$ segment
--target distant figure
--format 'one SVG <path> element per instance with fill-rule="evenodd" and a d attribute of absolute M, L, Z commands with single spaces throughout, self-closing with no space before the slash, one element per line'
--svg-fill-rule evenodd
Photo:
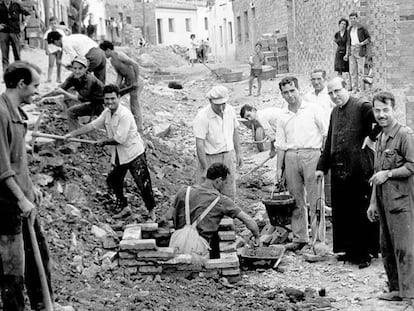
<path fill-rule="evenodd" d="M 351 80 L 353 92 L 359 92 L 362 88 L 362 77 L 364 74 L 364 70 L 365 62 L 367 54 L 367 47 L 370 42 L 370 35 L 366 29 L 358 21 L 358 15 L 355 11 L 349 15 L 351 26 L 348 31 L 347 58 L 349 58 Z"/>
<path fill-rule="evenodd" d="M 257 78 L 258 88 L 257 96 L 260 96 L 261 88 L 261 83 L 262 67 L 265 63 L 265 60 L 263 52 L 261 51 L 262 47 L 262 43 L 257 43 L 255 46 L 255 52 L 249 59 L 249 63 L 251 67 L 249 82 L 249 94 L 247 95 L 251 96 L 252 94 L 252 88 L 254 79 Z"/>
<path fill-rule="evenodd" d="M 189 55 L 189 59 L 191 66 L 193 66 L 197 59 L 197 49 L 198 45 L 196 41 L 196 37 L 195 34 L 191 34 L 190 39 Z"/>
<path fill-rule="evenodd" d="M 88 25 L 86 29 L 86 32 L 87 36 L 93 39 L 94 39 L 96 30 L 96 26 L 92 24 L 92 22 L 90 18 L 88 24 Z"/>
<path fill-rule="evenodd" d="M 24 23 L 24 17 L 31 14 L 21 6 L 18 1 L 8 0 L 4 0 L 0 2 L 0 47 L 2 55 L 2 67 L 4 72 L 9 64 L 9 50 L 10 44 L 12 48 L 15 61 L 20 60 L 20 53 L 21 47 L 20 42 L 21 24 L 20 17 L 23 16 L 22 23 Z"/>
<path fill-rule="evenodd" d="M 58 31 L 62 36 L 66 36 L 66 33 L 58 26 L 57 22 L 58 22 L 56 17 L 51 17 L 49 20 L 49 29 L 44 33 L 45 49 L 46 55 L 48 55 L 49 61 L 47 82 L 51 82 L 51 79 L 53 72 L 54 63 L 56 62 L 57 72 L 57 77 L 56 81 L 61 84 L 61 67 L 62 53 L 62 49 L 52 44 L 48 44 L 47 39 L 48 34 L 52 31 Z"/>
<path fill-rule="evenodd" d="M 140 81 L 139 72 L 139 66 L 137 62 L 121 51 L 115 51 L 113 43 L 105 41 L 100 44 L 100 48 L 105 52 L 105 56 L 111 60 L 111 63 L 117 73 L 117 80 L 116 84 L 122 89 L 128 87 L 132 87 L 132 90 L 130 92 L 130 107 L 131 111 L 134 116 L 137 126 L 139 132 L 142 133 L 143 129 L 142 111 L 142 107 L 139 103 L 139 95 L 143 88 L 143 83 L 142 78 Z"/>
<path fill-rule="evenodd" d="M 342 76 L 342 73 L 349 73 L 349 64 L 347 54 L 347 50 L 348 34 L 347 29 L 349 24 L 347 19 L 341 18 L 338 23 L 339 27 L 339 31 L 334 35 L 334 40 L 337 45 L 337 48 L 335 56 L 334 69 L 337 72 L 338 76 Z"/>

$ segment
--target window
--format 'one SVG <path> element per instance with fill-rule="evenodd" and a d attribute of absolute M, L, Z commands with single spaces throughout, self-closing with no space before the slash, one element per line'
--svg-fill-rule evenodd
<path fill-rule="evenodd" d="M 244 29 L 245 41 L 248 41 L 249 39 L 249 24 L 248 15 L 248 11 L 244 11 Z"/>
<path fill-rule="evenodd" d="M 224 44 L 223 39 L 223 27 L 221 26 L 219 26 L 220 43 L 220 45 L 222 48 Z"/>
<path fill-rule="evenodd" d="M 191 20 L 190 18 L 186 18 L 185 21 L 186 32 L 191 32 Z"/>
<path fill-rule="evenodd" d="M 158 43 L 161 44 L 163 43 L 163 32 L 162 23 L 162 19 L 157 19 L 157 31 L 158 39 Z"/>
<path fill-rule="evenodd" d="M 206 16 L 204 19 L 204 26 L 205 30 L 208 30 L 208 19 Z"/>
<path fill-rule="evenodd" d="M 251 9 L 251 13 L 252 19 L 255 19 L 256 17 L 255 7 L 252 7 Z"/>
<path fill-rule="evenodd" d="M 242 40 L 242 36 L 241 21 L 241 17 L 239 16 L 238 15 L 236 19 L 237 27 L 237 39 L 240 43 Z"/>
<path fill-rule="evenodd" d="M 228 26 L 229 36 L 228 36 L 230 39 L 230 44 L 233 44 L 233 33 L 232 22 L 228 22 Z"/>
<path fill-rule="evenodd" d="M 174 20 L 173 18 L 169 18 L 168 21 L 169 32 L 175 32 L 175 26 L 174 28 L 175 24 L 174 26 Z"/>
<path fill-rule="evenodd" d="M 132 23 L 131 16 L 126 16 L 126 22 L 127 24 L 131 24 Z"/>

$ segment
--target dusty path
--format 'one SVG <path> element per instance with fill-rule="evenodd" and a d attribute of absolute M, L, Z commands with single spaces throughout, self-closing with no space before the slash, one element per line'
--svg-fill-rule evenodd
<path fill-rule="evenodd" d="M 91 224 L 108 222 L 114 227 L 123 225 L 111 220 L 97 196 L 105 191 L 103 174 L 108 166 L 104 153 L 82 147 L 79 157 L 65 156 L 65 161 L 70 161 L 71 166 L 81 168 L 69 174 L 69 180 L 62 180 L 62 184 L 78 181 L 86 200 L 78 206 L 85 216 L 78 222 L 66 221 L 64 210 L 67 203 L 62 195 L 58 193 L 57 182 L 52 186 L 42 188 L 48 194 L 49 205 L 41 213 L 50 241 L 55 271 L 54 281 L 58 300 L 64 303 L 71 303 L 81 310 L 301 310 L 293 305 L 278 309 L 262 296 L 261 292 L 279 287 L 292 287 L 304 290 L 309 287 L 315 290 L 325 288 L 328 297 L 333 300 L 332 307 L 324 310 L 360 310 L 391 311 L 414 310 L 407 302 L 393 303 L 379 301 L 375 297 L 384 291 L 386 279 L 380 259 L 375 260 L 371 266 L 362 270 L 350 265 L 337 262 L 334 258 L 325 262 L 309 264 L 300 255 L 289 253 L 282 262 L 285 273 L 268 270 L 244 273 L 242 282 L 234 289 L 226 289 L 212 282 L 197 281 L 173 282 L 167 279 L 155 281 L 129 275 L 120 269 L 106 270 L 100 267 L 100 258 L 104 253 L 90 232 Z M 163 82 L 153 85 L 147 84 L 142 99 L 144 106 L 144 125 L 151 134 L 157 125 L 170 124 L 171 133 L 165 138 L 153 138 L 157 148 L 149 156 L 154 186 L 158 191 L 157 199 L 161 202 L 157 215 L 162 215 L 180 184 L 191 183 L 194 161 L 194 141 L 191 128 L 191 122 L 198 109 L 206 104 L 205 93 L 213 85 L 218 83 L 206 67 L 198 64 L 192 68 L 188 66 L 164 69 L 182 74 L 185 78 L 184 90 L 171 90 Z M 257 207 L 261 199 L 269 194 L 275 163 L 273 159 L 263 168 L 239 184 L 237 203 L 258 220 L 262 222 L 265 210 Z M 225 84 L 232 92 L 230 103 L 238 110 L 245 103 L 250 103 L 260 108 L 273 105 L 282 106 L 283 101 L 279 94 L 276 80 L 263 82 L 262 97 L 247 97 L 247 81 Z M 250 142 L 252 134 L 242 126 L 240 132 L 245 164 L 239 173 L 244 173 L 265 157 L 267 152 L 258 155 Z M 42 82 L 46 81 L 47 59 L 43 51 L 32 49 L 23 51 L 23 59 L 31 60 L 43 69 Z M 76 271 L 75 255 L 82 256 L 84 272 Z M 44 92 L 54 87 L 57 83 L 42 83 L 40 91 Z M 90 174 L 94 180 L 94 184 L 84 184 L 84 173 Z M 309 89 L 309 83 L 305 77 L 300 77 L 302 90 Z M 231 68 L 240 68 L 247 73 L 248 69 L 245 65 L 230 64 Z M 98 272 L 90 276 L 92 267 L 98 267 Z M 110 72 L 107 80 L 114 81 L 114 74 Z M 133 188 L 131 181 L 127 180 L 128 187 Z M 1 83 L 0 91 L 4 91 L 4 83 Z M 254 293 L 249 296 L 240 293 L 245 292 Z M 134 202 L 139 210 L 140 202 Z M 62 126 L 56 130 L 65 131 Z M 214 68 L 225 66 L 210 65 Z M 63 77 L 67 76 L 68 72 L 64 72 Z M 258 299 L 252 300 L 255 295 Z"/>

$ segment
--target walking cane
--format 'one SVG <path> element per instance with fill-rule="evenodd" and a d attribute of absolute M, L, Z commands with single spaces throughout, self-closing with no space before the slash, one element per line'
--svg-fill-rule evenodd
<path fill-rule="evenodd" d="M 33 249 L 36 265 L 38 269 L 40 279 L 43 298 L 43 303 L 44 301 L 46 311 L 52 311 L 54 310 L 51 298 L 44 268 L 39 248 L 38 243 L 31 218 L 35 216 L 30 216 L 27 220 L 30 237 Z"/>

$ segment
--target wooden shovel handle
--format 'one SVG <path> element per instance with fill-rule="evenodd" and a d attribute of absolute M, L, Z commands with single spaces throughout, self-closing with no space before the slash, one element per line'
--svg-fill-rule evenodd
<path fill-rule="evenodd" d="M 35 132 L 33 132 L 32 135 L 34 137 L 42 137 L 46 138 L 63 140 L 65 139 L 64 136 L 51 134 Z M 67 141 L 71 141 L 85 143 L 94 144 L 98 143 L 95 141 L 82 139 L 76 138 L 68 138 Z"/>
<path fill-rule="evenodd" d="M 27 220 L 30 237 L 33 250 L 35 259 L 36 265 L 38 269 L 41 285 L 42 293 L 46 311 L 53 311 L 53 304 L 51 298 L 48 284 L 40 252 L 35 232 L 30 217 Z"/>

